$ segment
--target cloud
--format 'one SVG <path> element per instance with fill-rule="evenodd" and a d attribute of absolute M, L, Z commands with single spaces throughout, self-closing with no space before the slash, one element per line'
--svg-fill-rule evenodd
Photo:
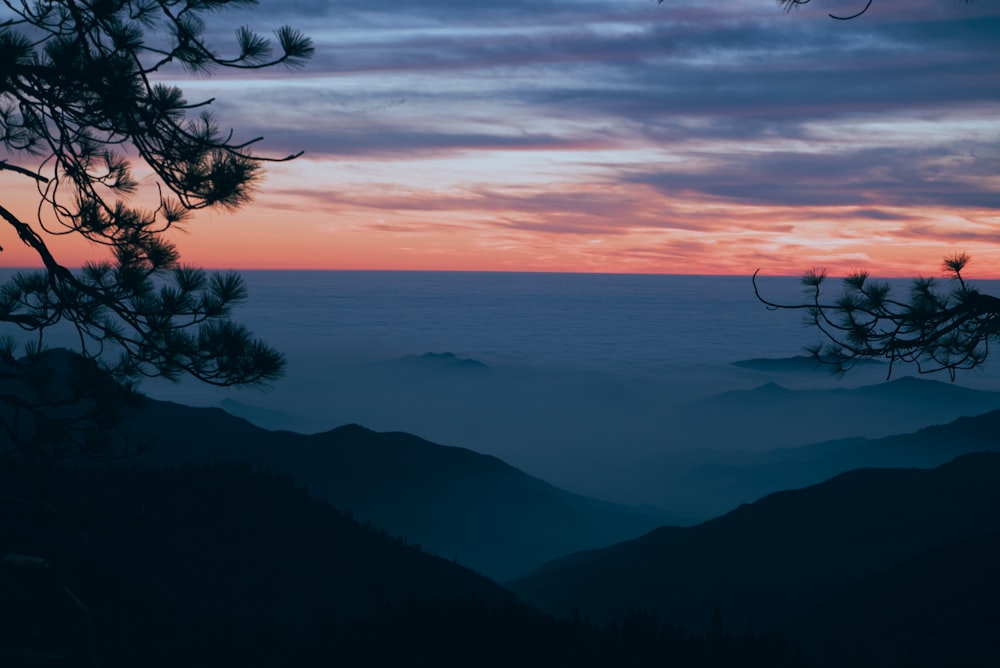
<path fill-rule="evenodd" d="M 306 149 L 310 156 L 337 159 L 345 158 L 383 160 L 404 156 L 417 156 L 425 158 L 468 151 L 493 151 L 497 150 L 518 151 L 591 150 L 607 144 L 599 138 L 587 137 L 561 137 L 545 134 L 492 132 L 450 132 L 433 129 L 413 129 L 402 126 L 373 124 L 366 127 L 350 127 L 318 136 L 307 128 L 272 131 L 265 135 L 267 148 L 280 153 Z"/>
<path fill-rule="evenodd" d="M 467 227 L 469 243 L 535 249 L 538 258 L 553 239 L 580 258 L 648 262 L 719 256 L 720 266 L 732 267 L 793 253 L 859 259 L 875 244 L 995 243 L 988 229 L 964 222 L 1000 209 L 998 189 L 1000 88 L 1000 6 L 925 0 L 879 0 L 862 21 L 838 22 L 825 17 L 828 10 L 849 12 L 854 3 L 812 3 L 786 15 L 769 0 L 673 0 L 660 6 L 645 0 L 517 0 L 506 3 L 423 0 L 388 6 L 356 1 L 264 0 L 258 7 L 212 27 L 223 41 L 243 22 L 263 31 L 289 22 L 314 36 L 317 57 L 301 72 L 224 73 L 218 78 L 181 80 L 191 99 L 216 98 L 220 119 L 243 137 L 264 136 L 260 151 L 276 156 L 306 150 L 299 183 L 268 184 L 272 199 L 289 211 L 314 211 L 330 217 L 348 216 L 353 230 L 367 230 L 378 239 L 426 234 L 440 247 L 441 224 Z M 929 222 L 944 211 L 955 213 L 946 225 Z"/>
<path fill-rule="evenodd" d="M 700 167 L 641 172 L 623 176 L 623 180 L 652 186 L 661 193 L 696 192 L 713 199 L 760 204 L 788 206 L 827 206 L 860 207 L 863 216 L 886 219 L 885 214 L 869 215 L 872 206 L 890 206 L 909 207 L 927 205 L 979 208 L 1000 208 L 1000 197 L 991 181 L 997 164 L 995 158 L 956 154 L 952 147 L 936 146 L 920 148 L 875 146 L 840 150 L 814 150 L 807 152 L 773 151 L 721 153 L 701 156 L 704 162 Z"/>
<path fill-rule="evenodd" d="M 965 221 L 961 230 L 945 225 L 926 223 L 909 225 L 897 231 L 897 236 L 901 238 L 932 238 L 944 242 L 968 244 L 973 242 L 1000 245 L 1000 230 L 997 229 L 997 225 L 1000 221 L 1000 216 L 988 226 L 976 225 Z"/>

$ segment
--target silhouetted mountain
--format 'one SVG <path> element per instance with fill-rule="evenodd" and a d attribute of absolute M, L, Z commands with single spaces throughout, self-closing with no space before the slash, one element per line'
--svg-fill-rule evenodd
<path fill-rule="evenodd" d="M 363 368 L 373 370 L 380 375 L 385 375 L 389 378 L 396 377 L 410 381 L 421 381 L 436 382 L 447 378 L 466 377 L 487 374 L 491 371 L 491 367 L 483 362 L 470 358 L 462 358 L 451 352 L 436 353 L 428 352 L 418 355 L 414 354 L 372 363 Z"/>
<path fill-rule="evenodd" d="M 485 667 L 574 665 L 581 667 L 679 665 L 709 668 L 739 665 L 775 668 L 800 666 L 779 635 L 766 634 L 693 634 L 659 624 L 647 615 L 633 615 L 620 627 L 597 628 L 579 619 L 559 621 L 526 606 L 486 578 L 365 527 L 309 496 L 288 478 L 252 473 L 248 467 L 216 466 L 155 470 L 92 468 L 51 470 L 44 476 L 42 489 L 4 460 L 0 474 L 0 666 L 195 667 L 236 666 L 256 668 L 303 665 Z"/>
<path fill-rule="evenodd" d="M 252 474 L 248 468 L 222 467 L 146 471 L 99 468 L 54 470 L 45 481 L 58 498 L 38 497 L 26 474 L 0 466 L 5 497 L 22 503 L 0 505 L 0 585 L 1 589 L 0 657 L 23 659 L 28 651 L 65 657 L 71 665 L 100 665 L 107 659 L 114 665 L 261 665 L 258 650 L 270 653 L 284 647 L 294 656 L 323 642 L 322 635 L 346 620 L 373 616 L 387 606 L 402 605 L 408 598 L 454 600 L 472 596 L 499 603 L 509 595 L 483 576 L 417 550 L 354 521 L 296 488 L 289 478 Z M 16 563 L 25 557 L 45 560 L 32 566 Z"/>
<path fill-rule="evenodd" d="M 960 418 L 948 424 L 927 427 L 911 434 L 902 434 L 876 439 L 853 438 L 836 440 L 800 447 L 748 453 L 690 453 L 687 462 L 680 455 L 666 456 L 658 470 L 661 493 L 656 502 L 686 516 L 706 518 L 714 517 L 740 504 L 753 501 L 773 492 L 816 484 L 842 472 L 865 467 L 934 467 L 965 453 L 1000 450 L 1000 410 L 977 416 Z M 699 465 L 690 463 L 710 456 L 716 460 Z"/>
<path fill-rule="evenodd" d="M 976 390 L 940 381 L 910 377 L 903 377 L 892 381 L 853 389 L 789 390 L 773 383 L 768 383 L 751 390 L 730 391 L 689 405 L 677 430 L 696 434 L 698 446 L 731 450 L 772 449 L 848 437 L 864 437 L 873 438 L 912 431 L 929 425 L 949 422 L 959 417 L 976 415 L 1000 408 L 1000 392 Z"/>
<path fill-rule="evenodd" d="M 480 361 L 469 358 L 460 358 L 450 352 L 438 353 L 428 352 L 421 355 L 407 355 L 391 363 L 392 365 L 405 368 L 435 371 L 441 370 L 478 371 L 489 371 L 489 366 Z"/>
<path fill-rule="evenodd" d="M 630 610 L 640 608 L 656 612 L 666 621 L 690 626 L 700 623 L 715 605 L 721 608 L 734 629 L 752 621 L 760 629 L 789 622 L 819 602 L 926 551 L 1000 529 L 1000 453 L 968 454 L 935 469 L 866 469 L 849 472 L 810 488 L 776 493 L 695 527 L 664 527 L 626 543 L 569 556 L 546 565 L 533 574 L 512 584 L 512 589 L 528 601 L 561 615 L 569 614 L 575 606 L 596 620 L 619 619 Z M 891 610 L 895 602 L 883 601 Z"/>
<path fill-rule="evenodd" d="M 803 668 L 807 665 L 780 632 L 758 634 L 752 628 L 736 634 L 715 630 L 695 634 L 662 622 L 645 611 L 633 611 L 620 622 L 598 627 L 578 617 L 561 621 L 514 604 L 497 606 L 475 600 L 458 604 L 419 601 L 400 609 L 391 610 L 371 621 L 347 624 L 337 640 L 338 652 L 359 659 L 346 665 L 369 666 L 400 666 L 411 665 L 464 668 L 468 666 L 506 668 L 511 666 L 538 667 L 651 668 L 659 665 L 688 668 Z"/>
<path fill-rule="evenodd" d="M 818 666 L 833 668 L 847 664 L 860 656 L 870 666 L 906 665 L 914 668 L 961 667 L 995 667 L 1000 656 L 996 630 L 1000 621 L 996 603 L 1000 598 L 1000 532 L 994 531 L 927 550 L 864 579 L 819 605 L 790 623 L 790 634 L 809 648 Z"/>
<path fill-rule="evenodd" d="M 275 431 L 294 431 L 302 433 L 315 433 L 328 430 L 330 425 L 325 423 L 318 419 L 279 410 L 271 409 L 226 398 L 219 402 L 219 406 L 229 414 L 246 420 L 264 429 Z"/>
<path fill-rule="evenodd" d="M 461 448 L 441 446 L 404 433 L 376 433 L 354 424 L 314 435 L 266 431 L 220 410 L 147 400 L 130 418 L 125 430 L 141 438 L 155 439 L 152 449 L 126 465 L 158 466 L 184 463 L 245 462 L 264 470 L 287 474 L 306 485 L 311 493 L 358 517 L 421 545 L 427 550 L 458 561 L 492 577 L 505 579 L 519 575 L 541 562 L 575 550 L 605 545 L 638 535 L 670 520 L 660 511 L 621 506 L 566 492 L 516 469 L 495 458 Z"/>

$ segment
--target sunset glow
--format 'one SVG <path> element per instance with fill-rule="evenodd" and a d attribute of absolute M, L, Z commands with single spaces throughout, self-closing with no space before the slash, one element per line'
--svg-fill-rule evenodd
<path fill-rule="evenodd" d="M 941 256 L 961 250 L 973 255 L 970 275 L 1000 278 L 1000 72 L 1000 7 L 995 3 L 883 0 L 859 21 L 835 22 L 825 15 L 831 7 L 807 5 L 787 15 L 770 1 L 555 0 L 538 3 L 413 3 L 376 9 L 365 3 L 264 2 L 254 11 L 224 16 L 211 27 L 217 45 L 230 44 L 233 27 L 245 24 L 264 32 L 288 22 L 313 36 L 318 56 L 303 70 L 210 78 L 173 77 L 191 101 L 214 97 L 219 120 L 243 138 L 263 136 L 259 152 L 278 157 L 305 149 L 298 161 L 271 164 L 254 203 L 236 214 L 205 212 L 174 237 L 186 263 L 221 268 L 399 269 L 711 274 L 795 274 L 817 265 L 838 273 L 865 266 L 881 276 L 939 275 Z M 33 216 L 35 193 L 9 174 L 0 184 L 21 215 Z M 0 261 L 4 266 L 36 266 L 33 253 L 4 231 Z M 67 266 L 102 257 L 100 250 L 62 239 L 52 245 Z"/>

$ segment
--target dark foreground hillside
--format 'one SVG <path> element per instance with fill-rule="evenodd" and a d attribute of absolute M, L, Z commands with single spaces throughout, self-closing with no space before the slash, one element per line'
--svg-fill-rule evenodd
<path fill-rule="evenodd" d="M 881 658 L 856 665 L 959 666 L 995 666 L 1000 664 L 1000 645 L 987 630 L 1000 628 L 1000 609 L 994 604 L 1000 583 L 997 536 L 1000 532 L 1000 453 L 968 454 L 935 469 L 866 469 L 849 472 L 813 487 L 777 493 L 693 528 L 665 527 L 627 543 L 560 559 L 512 586 L 527 601 L 562 615 L 575 607 L 600 620 L 616 619 L 637 607 L 655 611 L 668 621 L 691 628 L 702 623 L 711 606 L 719 606 L 735 629 L 749 624 L 788 629 L 791 638 L 807 642 L 807 654 L 830 661 L 827 665 L 850 665 L 861 656 Z"/>
<path fill-rule="evenodd" d="M 996 608 L 1000 597 L 1000 531 L 994 531 L 950 544 L 930 549 L 864 579 L 814 608 L 789 624 L 789 634 L 813 649 L 818 667 L 835 668 L 859 657 L 870 666 L 904 665 L 914 667 L 992 667 L 1000 665 L 1000 614 Z"/>
<path fill-rule="evenodd" d="M 184 468 L 170 471 L 126 472 L 59 470 L 51 485 L 65 501 L 66 509 L 11 502 L 0 507 L 0 554 L 44 557 L 49 567 L 19 566 L 9 557 L 3 567 L 4 646 L 85 658 L 93 641 L 96 655 L 144 666 L 155 657 L 213 656 L 224 665 L 238 665 L 284 647 L 306 649 L 321 640 L 331 624 L 376 613 L 388 605 L 402 604 L 407 596 L 458 599 L 471 596 L 498 603 L 508 595 L 485 577 L 409 548 L 400 542 L 358 524 L 325 504 L 313 501 L 286 478 L 251 474 L 246 468 Z M 18 491 L 19 481 L 7 475 L 3 487 L 9 499 L 30 499 L 30 488 Z"/>
<path fill-rule="evenodd" d="M 41 495 L 7 464 L 0 474 L 0 666 L 400 666 L 733 666 L 798 666 L 779 635 L 689 634 L 641 614 L 630 615 L 622 624 L 598 629 L 579 619 L 558 621 L 525 605 L 486 578 L 357 523 L 296 487 L 289 478 L 253 473 L 246 467 L 221 466 L 152 470 L 67 469 L 52 471 L 46 485 L 56 496 Z"/>

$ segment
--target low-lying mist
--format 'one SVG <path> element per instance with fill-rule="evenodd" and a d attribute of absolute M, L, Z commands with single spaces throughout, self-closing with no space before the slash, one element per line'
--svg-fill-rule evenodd
<path fill-rule="evenodd" d="M 1000 408 L 997 362 L 961 375 L 954 385 L 943 374 L 903 383 L 913 368 L 897 367 L 886 385 L 886 364 L 862 364 L 841 378 L 801 357 L 803 348 L 820 340 L 814 328 L 804 327 L 800 311 L 769 311 L 754 298 L 750 277 L 446 273 L 442 272 L 245 272 L 251 298 L 233 316 L 288 356 L 287 375 L 268 389 L 218 389 L 194 382 L 146 381 L 141 388 L 152 397 L 198 406 L 220 406 L 265 428 L 317 433 L 353 422 L 377 431 L 405 431 L 432 441 L 492 455 L 567 490 L 624 503 L 653 505 L 700 520 L 769 488 L 729 484 L 750 474 L 731 469 L 772 465 L 791 456 L 773 451 L 851 437 L 878 438 Z M 761 278 L 766 296 L 787 304 L 801 299 L 801 284 L 794 278 Z M 813 477 L 837 472 L 840 465 L 870 463 L 854 459 L 813 469 Z M 50 332 L 46 344 L 74 346 L 75 338 Z M 811 479 L 772 475 L 775 484 L 808 484 Z M 1000 292 L 1000 284 L 989 283 L 987 292 Z"/>
<path fill-rule="evenodd" d="M 802 360 L 743 368 L 729 364 L 661 367 L 644 372 L 554 365 L 526 365 L 469 358 L 446 351 L 366 350 L 341 346 L 327 351 L 291 345 L 288 375 L 270 390 L 218 390 L 187 382 L 176 385 L 152 383 L 145 388 L 152 396 L 195 405 L 218 405 L 265 428 L 315 433 L 353 422 L 378 431 L 405 431 L 441 444 L 463 447 L 497 457 L 568 490 L 623 503 L 676 507 L 678 499 L 668 491 L 672 479 L 708 465 L 747 464 L 746 455 L 848 437 L 876 437 L 915 431 L 922 427 L 1000 408 L 1000 394 L 973 391 L 935 379 L 897 379 L 885 385 L 885 366 L 861 367 L 840 380 Z M 712 505 L 683 503 L 700 520 Z M 988 386 L 989 376 L 979 376 L 981 386 Z"/>

